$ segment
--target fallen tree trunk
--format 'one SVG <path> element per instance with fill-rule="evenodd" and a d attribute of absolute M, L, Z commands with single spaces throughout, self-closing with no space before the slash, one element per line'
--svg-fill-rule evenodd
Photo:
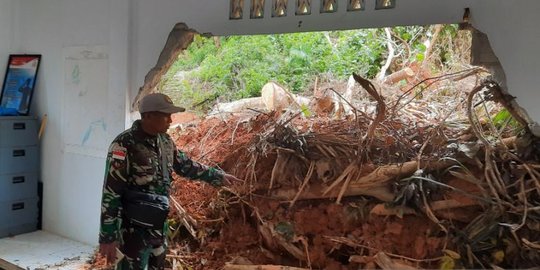
<path fill-rule="evenodd" d="M 394 179 L 400 179 L 412 175 L 419 167 L 428 170 L 442 169 L 453 165 L 453 162 L 449 161 L 426 162 L 411 161 L 401 164 L 394 164 L 379 167 L 372 172 L 355 180 L 351 181 L 345 189 L 342 197 L 365 195 L 374 197 L 384 202 L 389 202 L 393 201 L 395 195 L 390 189 L 387 182 Z M 305 188 L 295 200 L 321 199 L 338 198 L 340 190 L 334 187 L 340 184 L 333 185 L 329 188 L 319 183 L 311 184 L 309 188 Z M 295 188 L 288 188 L 290 189 L 281 188 L 270 193 L 272 197 L 283 200 L 293 200 L 299 191 Z"/>
<path fill-rule="evenodd" d="M 394 194 L 385 186 L 371 187 L 367 188 L 361 187 L 355 187 L 349 186 L 345 191 L 343 195 L 344 197 L 364 195 L 374 197 L 382 201 L 389 202 L 393 200 Z M 323 191 L 326 187 L 319 184 L 314 184 L 307 188 L 300 194 L 296 200 L 325 199 L 337 198 L 339 195 L 339 190 L 336 189 L 325 194 L 323 194 Z M 282 188 L 271 193 L 271 197 L 282 200 L 292 201 L 298 193 L 298 190 L 294 188 L 286 189 Z"/>
<path fill-rule="evenodd" d="M 225 103 L 220 103 L 216 104 L 212 111 L 208 114 L 210 115 L 222 113 L 235 113 L 243 111 L 249 108 L 249 109 L 264 110 L 266 106 L 261 97 L 253 97 L 251 98 L 247 98 L 231 102 Z"/>

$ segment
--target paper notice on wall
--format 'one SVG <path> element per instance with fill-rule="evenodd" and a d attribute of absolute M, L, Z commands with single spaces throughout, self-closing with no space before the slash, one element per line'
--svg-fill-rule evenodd
<path fill-rule="evenodd" d="M 63 94 L 62 129 L 62 134 L 64 147 L 64 151 L 84 155 L 99 157 L 105 157 L 107 152 L 109 141 L 107 134 L 107 124 L 109 72 L 108 53 L 106 46 L 92 46 L 90 47 L 68 47 L 64 48 L 64 90 Z"/>

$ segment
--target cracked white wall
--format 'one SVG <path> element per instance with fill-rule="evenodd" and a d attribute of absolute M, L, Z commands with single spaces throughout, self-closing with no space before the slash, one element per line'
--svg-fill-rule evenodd
<path fill-rule="evenodd" d="M 128 90 L 129 18 L 129 0 L 41 0 L 37 1 L 16 1 L 19 5 L 18 23 L 20 24 L 19 35 L 20 46 L 12 50 L 18 53 L 38 53 L 43 55 L 34 98 L 35 105 L 32 109 L 32 114 L 41 117 L 48 114 L 48 122 L 41 144 L 41 179 L 44 183 L 43 218 L 43 229 L 69 238 L 92 244 L 97 243 L 101 193 L 103 180 L 106 150 L 111 140 L 125 128 L 126 112 L 126 98 Z M 70 94 L 66 88 L 66 53 L 82 47 L 93 49 L 102 48 L 109 56 L 100 63 L 100 67 L 106 67 L 103 78 L 90 77 L 95 81 L 86 81 L 84 87 L 90 91 L 103 91 L 101 98 L 95 101 L 94 106 L 67 99 Z M 83 134 L 65 125 L 65 120 L 68 116 L 74 122 L 88 122 L 87 118 L 96 113 L 95 108 L 105 108 L 103 113 L 106 124 L 102 136 L 95 138 L 94 145 L 103 145 L 95 149 L 85 148 L 94 151 L 92 155 L 68 150 L 66 138 L 82 138 Z M 67 104 L 71 108 L 87 106 L 87 112 L 79 111 L 80 115 L 74 117 L 64 110 Z M 88 77 L 84 70 L 94 70 L 92 66 L 81 69 L 81 77 Z M 107 89 L 96 89 L 97 84 Z M 91 65 L 92 61 L 80 62 Z"/>
<path fill-rule="evenodd" d="M 515 1 L 493 0 L 485 0 L 483 1 L 476 1 L 471 5 L 472 11 L 471 22 L 474 27 L 487 34 L 491 45 L 503 68 L 506 75 L 506 83 L 509 93 L 517 98 L 517 103 L 524 108 L 533 121 L 540 122 L 540 107 L 538 103 L 540 99 L 540 93 L 538 89 L 540 85 L 540 70 L 538 48 L 540 48 L 540 17 L 536 14 L 540 14 L 540 1 L 530 0 Z"/>

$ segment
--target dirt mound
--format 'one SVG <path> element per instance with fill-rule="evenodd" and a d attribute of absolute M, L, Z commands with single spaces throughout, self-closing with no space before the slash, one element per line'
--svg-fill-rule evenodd
<path fill-rule="evenodd" d="M 177 234 L 169 257 L 173 266 L 201 269 L 280 269 L 279 265 L 320 269 L 397 268 L 418 267 L 486 267 L 492 264 L 504 267 L 531 266 L 539 262 L 540 257 L 530 252 L 538 247 L 539 231 L 533 224 L 537 224 L 536 215 L 527 212 L 531 201 L 538 200 L 538 189 L 533 155 L 524 156 L 518 144 L 537 142 L 529 137 L 508 137 L 514 132 L 501 127 L 498 140 L 488 136 L 489 122 L 466 122 L 471 119 L 457 117 L 450 121 L 449 114 L 461 114 L 454 108 L 473 108 L 469 105 L 439 108 L 442 112 L 428 114 L 413 106 L 397 112 L 395 105 L 381 118 L 381 102 L 372 102 L 374 116 L 358 113 L 339 118 L 328 116 L 305 117 L 302 112 L 261 113 L 251 117 L 209 118 L 194 126 L 178 130 L 173 135 L 179 147 L 196 160 L 216 166 L 243 179 L 245 183 L 217 190 L 204 184 L 181 180 L 175 182 L 173 196 L 186 209 L 184 214 L 175 213 L 170 217 L 189 216 L 193 222 L 177 223 L 176 232 L 190 226 L 191 233 Z"/>

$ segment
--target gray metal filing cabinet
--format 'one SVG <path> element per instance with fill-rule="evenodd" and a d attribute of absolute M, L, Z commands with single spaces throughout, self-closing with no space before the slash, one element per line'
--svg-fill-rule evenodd
<path fill-rule="evenodd" d="M 33 231 L 37 229 L 38 219 L 38 186 L 39 164 L 38 139 L 38 122 L 36 118 L 23 116 L 13 117 L 4 117 L 0 116 L 0 238 Z"/>

